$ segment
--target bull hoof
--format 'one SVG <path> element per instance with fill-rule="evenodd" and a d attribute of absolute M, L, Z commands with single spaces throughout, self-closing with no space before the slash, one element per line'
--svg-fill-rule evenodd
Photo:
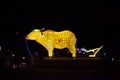
<path fill-rule="evenodd" d="M 73 58 L 76 58 L 76 55 L 72 55 Z"/>
<path fill-rule="evenodd" d="M 52 58 L 54 56 L 49 56 L 47 57 Z"/>

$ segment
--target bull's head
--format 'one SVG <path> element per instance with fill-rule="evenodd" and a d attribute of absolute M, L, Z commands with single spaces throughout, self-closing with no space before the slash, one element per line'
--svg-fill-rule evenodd
<path fill-rule="evenodd" d="M 44 28 L 40 29 L 35 29 L 30 32 L 26 37 L 27 40 L 35 40 L 42 35 L 43 35 L 43 32 Z"/>
<path fill-rule="evenodd" d="M 31 31 L 26 37 L 27 40 L 35 40 L 41 35 L 42 35 L 41 31 L 39 29 L 35 29 Z"/>

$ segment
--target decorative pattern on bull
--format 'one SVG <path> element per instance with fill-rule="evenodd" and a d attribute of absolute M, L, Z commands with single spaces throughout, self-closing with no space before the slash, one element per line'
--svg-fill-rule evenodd
<path fill-rule="evenodd" d="M 72 57 L 76 57 L 76 46 L 75 48 L 76 42 L 76 38 L 74 34 L 75 33 L 70 32 L 72 31 L 66 30 L 58 32 L 52 30 L 48 30 L 42 31 L 39 29 L 33 29 L 26 37 L 27 40 L 35 40 L 36 41 L 44 47 L 45 47 L 48 52 L 48 56 L 51 57 L 54 55 L 53 52 L 54 48 L 60 49 L 67 48 L 68 48 L 70 52 L 72 55 Z"/>

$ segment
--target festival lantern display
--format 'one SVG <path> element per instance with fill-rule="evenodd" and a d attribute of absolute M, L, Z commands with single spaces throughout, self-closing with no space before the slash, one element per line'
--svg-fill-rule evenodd
<path fill-rule="evenodd" d="M 72 55 L 72 57 L 76 57 L 76 46 L 75 48 L 76 42 L 76 38 L 74 33 L 68 30 L 61 31 L 59 32 L 51 30 L 47 30 L 43 31 L 39 29 L 35 29 L 31 31 L 26 37 L 27 40 L 34 40 L 40 44 L 44 47 L 45 47 L 48 52 L 48 56 L 51 57 L 53 57 L 54 54 L 53 53 L 54 48 L 60 49 L 67 48 L 68 48 L 70 52 Z"/>

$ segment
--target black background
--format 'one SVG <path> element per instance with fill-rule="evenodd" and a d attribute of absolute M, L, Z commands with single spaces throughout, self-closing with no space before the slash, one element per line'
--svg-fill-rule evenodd
<path fill-rule="evenodd" d="M 103 0 L 86 0 L 70 1 L 72 0 L 64 1 L 60 1 L 56 0 L 52 1 L 51 0 L 47 1 L 35 0 L 17 0 L 13 3 L 12 0 L 6 1 L 4 0 L 4 2 L 0 3 L 0 46 L 5 44 L 5 47 L 14 48 L 18 49 L 17 50 L 17 56 L 21 55 L 25 48 L 25 43 L 24 38 L 32 29 L 37 28 L 53 29 L 54 30 L 59 31 L 67 29 L 70 30 L 75 33 L 76 36 L 78 40 L 78 47 L 94 48 L 103 45 L 108 45 L 108 46 L 107 50 L 112 51 L 113 54 L 119 54 L 120 56 L 119 45 L 119 41 L 120 41 L 119 37 L 120 31 L 119 32 L 120 20 L 120 9 L 119 4 L 120 6 L 119 0 L 111 0 L 107 1 Z M 60 79 L 70 79 L 68 80 L 77 79 L 90 79 L 94 80 L 99 79 L 118 79 L 120 70 L 118 65 L 114 65 L 117 66 L 113 69 L 110 69 L 111 65 L 108 64 L 104 69 L 95 68 L 91 69 L 92 68 L 86 69 L 88 68 L 70 69 L 39 69 L 28 71 L 21 72 L 16 74 L 16 72 L 11 74 L 3 72 L 0 78 L 13 79 L 35 79 L 48 79 L 52 78 L 53 80 Z M 111 60 L 111 54 L 109 53 L 107 61 L 108 60 L 112 61 Z M 65 65 L 71 65 L 66 61 L 65 61 Z M 88 59 L 87 62 L 94 66 Z M 99 61 L 95 63 L 99 64 Z M 19 60 L 18 56 L 16 58 Z M 35 48 L 37 47 L 31 46 Z"/>
<path fill-rule="evenodd" d="M 16 0 L 16 2 L 14 5 L 11 1 L 7 2 L 5 0 L 1 6 L 0 21 L 0 23 L 1 41 L 5 43 L 12 44 L 20 43 L 20 40 L 19 43 L 16 39 L 16 38 L 23 39 L 32 29 L 37 28 L 53 29 L 54 30 L 59 31 L 67 29 L 70 30 L 75 33 L 76 36 L 78 40 L 78 46 L 81 47 L 85 46 L 88 47 L 94 47 L 99 46 L 105 44 L 119 44 L 119 38 L 120 14 L 119 9 L 120 11 L 119 5 L 119 1 L 114 0 L 106 1 L 101 0 L 99 1 L 94 0 L 76 1 L 51 1 L 25 0 Z"/>

